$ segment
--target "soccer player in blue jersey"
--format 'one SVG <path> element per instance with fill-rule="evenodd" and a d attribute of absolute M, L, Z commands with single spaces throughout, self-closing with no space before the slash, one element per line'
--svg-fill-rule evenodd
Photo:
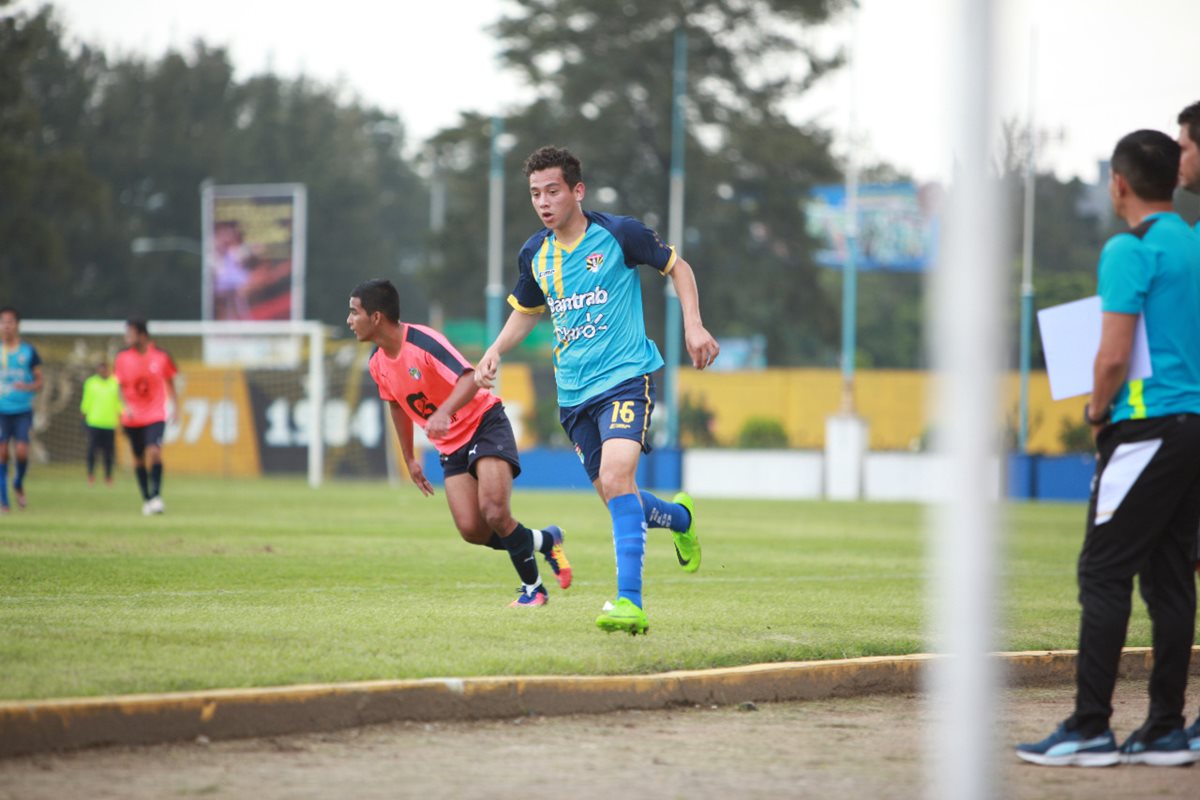
<path fill-rule="evenodd" d="M 1097 446 L 1097 461 L 1088 510 L 1086 533 L 1077 569 L 1081 618 L 1074 713 L 1043 741 L 1018 746 L 1016 755 L 1029 762 L 1053 766 L 1105 766 L 1123 762 L 1165 766 L 1193 764 L 1200 754 L 1190 750 L 1183 713 L 1196 614 L 1195 539 L 1200 520 L 1200 298 L 1200 237 L 1171 209 L 1180 163 L 1180 146 L 1163 132 L 1142 130 L 1121 138 L 1112 156 L 1109 190 L 1114 211 L 1131 229 L 1110 239 L 1102 250 L 1098 270 L 1102 315 L 1100 343 L 1093 364 L 1093 390 L 1084 412 Z M 1111 727 L 1112 697 L 1128 625 L 1134 575 L 1151 618 L 1154 662 L 1149 682 L 1150 703 L 1147 719 L 1118 749 Z M 1139 315 L 1145 316 L 1152 377 L 1129 381 L 1128 368 Z"/>
<path fill-rule="evenodd" d="M 43 382 L 40 357 L 34 347 L 20 338 L 19 329 L 20 315 L 14 307 L 0 308 L 0 404 L 0 513 L 8 513 L 10 509 L 8 489 L 9 442 L 13 440 L 16 466 L 13 482 L 13 492 L 20 508 L 27 506 L 24 482 L 28 463 L 29 435 L 32 425 L 32 406 L 34 394 L 40 390 Z"/>
<path fill-rule="evenodd" d="M 501 357 L 530 333 L 542 312 L 549 308 L 555 329 L 554 363 L 561 422 L 611 517 L 616 558 L 618 598 L 595 622 L 602 630 L 644 633 L 649 628 L 642 601 L 642 571 L 647 526 L 672 530 L 678 561 L 686 572 L 698 570 L 701 555 L 691 498 L 681 492 L 669 503 L 636 487 L 636 471 L 641 453 L 650 451 L 648 432 L 656 392 L 650 374 L 664 365 L 656 345 L 646 336 L 638 267 L 647 264 L 672 280 L 681 305 L 687 350 L 696 369 L 705 369 L 719 355 L 719 345 L 702 324 L 696 282 L 690 265 L 639 220 L 583 210 L 585 191 L 579 160 L 564 148 L 544 147 L 531 154 L 524 164 L 533 207 L 544 227 L 527 241 L 518 255 L 518 281 L 508 300 L 514 311 L 475 369 L 476 382 L 485 389 L 493 386 Z"/>

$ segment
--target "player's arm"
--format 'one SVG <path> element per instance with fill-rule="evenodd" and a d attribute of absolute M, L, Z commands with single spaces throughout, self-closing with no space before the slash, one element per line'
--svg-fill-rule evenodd
<path fill-rule="evenodd" d="M 411 420 L 395 400 L 388 401 L 390 413 L 396 430 L 403 458 L 411 480 L 424 495 L 434 495 L 433 487 L 423 473 L 423 468 L 415 455 L 413 443 L 413 428 Z"/>
<path fill-rule="evenodd" d="M 714 337 L 707 331 L 702 322 L 699 307 L 698 288 L 692 268 L 682 257 L 676 256 L 670 275 L 681 306 L 686 347 L 696 369 L 703 369 L 710 365 L 718 355 L 720 348 Z"/>
<path fill-rule="evenodd" d="M 174 376 L 164 379 L 168 400 L 168 416 L 167 421 L 172 424 L 178 417 L 179 412 L 178 405 L 178 398 L 175 383 Z"/>
<path fill-rule="evenodd" d="M 1126 378 L 1131 357 L 1138 315 L 1103 311 L 1100 343 L 1093 364 L 1093 389 L 1088 405 L 1089 419 L 1104 421 L 1090 425 L 1094 436 L 1107 421 L 1107 410 Z"/>
<path fill-rule="evenodd" d="M 526 338 L 536 325 L 541 312 L 540 310 L 531 313 L 517 308 L 511 313 L 502 330 L 481 359 L 474 371 L 474 383 L 478 387 L 491 389 L 494 385 L 502 355 L 510 350 Z"/>
<path fill-rule="evenodd" d="M 35 365 L 31 367 L 30 372 L 33 378 L 32 382 L 17 382 L 13 384 L 13 388 L 25 392 L 35 392 L 40 391 L 43 385 L 43 377 L 42 370 L 40 365 Z"/>
<path fill-rule="evenodd" d="M 431 439 L 440 439 L 448 435 L 453 415 L 473 399 L 479 389 L 475 382 L 473 369 L 467 367 L 459 377 L 452 392 L 442 404 L 426 421 L 425 428 L 426 435 Z"/>

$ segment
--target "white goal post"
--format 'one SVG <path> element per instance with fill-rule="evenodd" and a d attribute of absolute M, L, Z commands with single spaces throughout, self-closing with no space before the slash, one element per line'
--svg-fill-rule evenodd
<path fill-rule="evenodd" d="M 230 337 L 302 337 L 308 340 L 307 392 L 309 397 L 307 428 L 307 474 L 309 486 L 316 487 L 321 484 L 325 470 L 324 457 L 323 413 L 326 391 L 325 360 L 326 331 L 322 323 L 313 321 L 191 321 L 151 320 L 146 322 L 152 339 L 159 336 Z M 20 322 L 21 333 L 35 339 L 37 335 L 70 336 L 97 336 L 120 337 L 125 333 L 124 320 L 77 320 L 27 319 Z"/>

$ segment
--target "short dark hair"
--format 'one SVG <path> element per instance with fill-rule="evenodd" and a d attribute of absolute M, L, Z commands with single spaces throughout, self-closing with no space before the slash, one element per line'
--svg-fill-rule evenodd
<path fill-rule="evenodd" d="M 1178 123 L 1182 126 L 1186 126 L 1188 131 L 1189 138 L 1198 145 L 1200 145 L 1200 100 L 1183 109 L 1178 116 Z"/>
<path fill-rule="evenodd" d="M 581 161 L 566 149 L 550 146 L 544 146 L 533 152 L 526 160 L 524 164 L 524 173 L 527 178 L 535 172 L 555 167 L 560 167 L 564 180 L 571 189 L 582 181 Z"/>
<path fill-rule="evenodd" d="M 138 333 L 142 335 L 149 335 L 147 321 L 141 318 L 131 318 L 126 320 L 126 326 L 134 329 Z"/>
<path fill-rule="evenodd" d="M 1161 131 L 1151 130 L 1138 130 L 1123 137 L 1115 147 L 1111 160 L 1112 173 L 1123 176 L 1136 196 L 1147 201 L 1171 201 L 1177 184 L 1181 149 L 1176 141 Z"/>
<path fill-rule="evenodd" d="M 370 315 L 377 311 L 383 313 L 384 317 L 394 323 L 398 323 L 400 318 L 400 303 L 398 291 L 390 281 L 385 279 L 371 279 L 356 286 L 350 296 L 359 298 L 363 308 Z"/>
<path fill-rule="evenodd" d="M 19 311 L 15 307 L 9 306 L 0 307 L 0 315 L 7 313 L 12 314 L 16 320 L 16 321 L 20 322 L 21 318 Z"/>

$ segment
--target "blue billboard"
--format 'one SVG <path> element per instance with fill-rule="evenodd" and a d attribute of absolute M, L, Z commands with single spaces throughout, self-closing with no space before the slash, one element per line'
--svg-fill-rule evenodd
<path fill-rule="evenodd" d="M 921 271 L 932 265 L 937 257 L 937 188 L 932 186 L 919 188 L 911 183 L 865 184 L 857 187 L 858 233 L 855 252 L 857 270 Z M 844 185 L 815 186 L 805 204 L 806 225 L 809 233 L 821 243 L 815 259 L 820 266 L 841 269 L 847 261 L 846 208 L 846 189 Z"/>

